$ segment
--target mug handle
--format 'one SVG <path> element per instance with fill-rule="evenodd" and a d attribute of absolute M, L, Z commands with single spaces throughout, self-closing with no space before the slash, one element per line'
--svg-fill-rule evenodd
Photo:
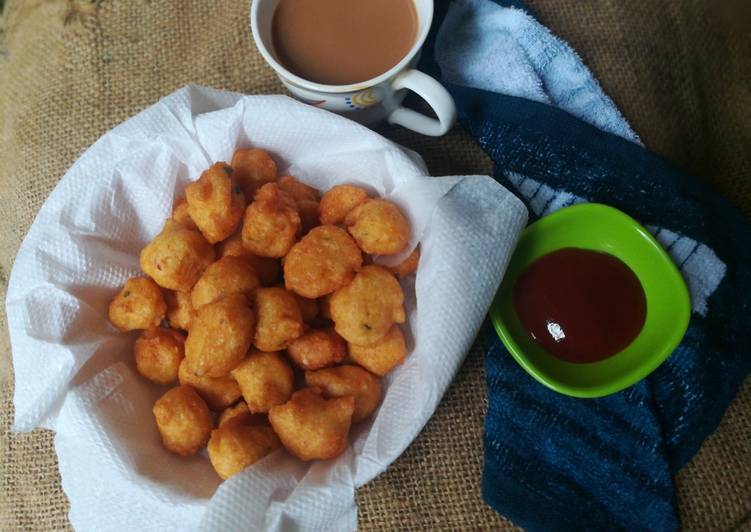
<path fill-rule="evenodd" d="M 408 89 L 416 93 L 429 104 L 439 119 L 431 118 L 415 111 L 401 106 L 391 112 L 387 118 L 387 123 L 399 125 L 425 135 L 434 136 L 442 136 L 450 130 L 456 119 L 456 110 L 454 102 L 448 91 L 435 79 L 420 71 L 413 69 L 408 69 L 398 74 L 392 81 L 393 90 Z"/>

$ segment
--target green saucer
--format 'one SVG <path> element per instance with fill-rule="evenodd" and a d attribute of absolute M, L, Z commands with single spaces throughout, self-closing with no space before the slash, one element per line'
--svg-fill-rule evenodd
<path fill-rule="evenodd" d="M 647 376 L 665 360 L 679 344 L 688 326 L 691 309 L 688 291 L 681 275 L 663 247 L 637 222 L 619 210 L 602 204 L 587 203 L 564 208 L 532 224 L 523 232 L 510 262 L 508 269 L 490 310 L 491 320 L 499 337 L 518 363 L 536 380 L 562 394 L 585 398 L 601 397 L 620 391 Z M 566 247 L 589 249 L 609 253 L 628 265 L 640 280 L 646 296 L 647 308 L 646 322 L 639 335 L 621 352 L 603 361 L 581 364 L 566 362 L 549 354 L 531 338 L 516 315 L 512 300 L 513 286 L 520 273 L 533 261 L 545 254 Z"/>

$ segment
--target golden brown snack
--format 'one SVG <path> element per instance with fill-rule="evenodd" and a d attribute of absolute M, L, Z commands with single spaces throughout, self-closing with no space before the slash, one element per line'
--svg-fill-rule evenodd
<path fill-rule="evenodd" d="M 308 386 L 321 388 L 324 398 L 351 396 L 355 398 L 355 403 L 352 423 L 356 423 L 369 417 L 378 406 L 381 399 L 381 384 L 378 378 L 364 369 L 353 365 L 344 365 L 335 367 L 305 372 L 305 381 Z"/>
<path fill-rule="evenodd" d="M 142 270 L 154 280 L 161 287 L 179 291 L 189 291 L 209 264 L 214 260 L 214 250 L 199 231 L 187 229 L 171 224 L 165 224 L 165 229 L 158 235 L 140 252 L 140 263 Z"/>
<path fill-rule="evenodd" d="M 185 338 L 178 332 L 170 329 L 159 327 L 141 333 L 134 346 L 134 357 L 137 371 L 144 377 L 157 384 L 166 385 L 177 381 L 178 375 L 178 369 L 184 357 L 184 346 Z"/>
<path fill-rule="evenodd" d="M 192 386 L 206 402 L 211 409 L 215 411 L 219 411 L 231 405 L 241 398 L 241 391 L 237 382 L 229 375 L 225 375 L 220 377 L 196 376 L 187 360 L 183 360 L 179 367 L 178 376 L 180 384 Z"/>
<path fill-rule="evenodd" d="M 242 243 L 253 254 L 264 257 L 279 258 L 285 256 L 295 241 L 301 226 L 301 219 L 294 201 L 274 183 L 269 183 L 260 188 L 257 192 L 254 200 L 246 210 L 242 230 Z"/>
<path fill-rule="evenodd" d="M 160 233 L 165 233 L 182 229 L 187 229 L 187 228 L 173 219 L 171 218 L 167 218 L 164 223 L 162 229 Z M 200 235 L 200 231 L 196 228 L 197 229 L 190 229 L 199 233 Z"/>
<path fill-rule="evenodd" d="M 205 445 L 209 438 L 213 425 L 212 415 L 207 405 L 194 389 L 186 385 L 181 385 L 167 391 L 154 405 L 153 412 L 164 446 L 170 451 L 179 455 L 188 456 L 195 454 Z"/>
<path fill-rule="evenodd" d="M 332 292 L 348 284 L 362 265 L 362 253 L 353 239 L 341 228 L 330 225 L 315 227 L 310 232 L 291 248 L 284 260 L 283 268 L 286 288 L 308 298 L 317 298 Z"/>
<path fill-rule="evenodd" d="M 253 311 L 249 308 L 246 297 L 240 294 L 231 294 L 217 301 L 204 305 L 196 311 L 196 316 L 191 326 L 185 346 L 185 354 L 195 375 L 200 376 L 220 377 L 225 375 L 243 360 L 251 344 L 255 319 Z"/>
<path fill-rule="evenodd" d="M 222 479 L 226 479 L 248 467 L 282 445 L 271 427 L 264 425 L 251 426 L 233 423 L 224 425 L 212 431 L 208 446 L 208 452 L 211 463 L 217 473 Z"/>
<path fill-rule="evenodd" d="M 278 179 L 277 184 L 295 203 L 301 219 L 301 234 L 306 234 L 314 227 L 320 225 L 319 214 L 319 193 L 316 189 L 302 183 L 292 176 L 283 176 Z"/>
<path fill-rule="evenodd" d="M 257 189 L 267 183 L 274 182 L 277 178 L 277 169 L 276 164 L 269 154 L 263 150 L 259 149 L 240 149 L 234 153 L 231 164 L 234 171 L 234 176 L 238 183 L 242 188 L 247 201 L 251 201 Z"/>
<path fill-rule="evenodd" d="M 190 292 L 182 292 L 169 290 L 165 290 L 165 301 L 167 305 L 167 311 L 166 316 L 171 327 L 181 329 L 187 331 L 195 315 L 195 311 L 192 305 Z"/>
<path fill-rule="evenodd" d="M 294 389 L 294 375 L 291 367 L 279 353 L 254 351 L 230 373 L 238 383 L 250 413 L 266 413 L 273 406 L 285 403 L 291 395 Z"/>
<path fill-rule="evenodd" d="M 318 307 L 318 303 L 316 299 L 309 299 L 301 296 L 297 294 L 292 294 L 294 295 L 300 309 L 303 320 L 306 324 L 312 321 L 318 316 L 319 311 Z"/>
<path fill-rule="evenodd" d="M 321 330 L 310 330 L 304 335 L 290 343 L 287 349 L 289 357 L 297 367 L 307 370 L 315 370 L 336 364 L 343 361 L 347 354 L 345 341 L 333 330 L 332 328 Z"/>
<path fill-rule="evenodd" d="M 306 388 L 294 393 L 288 403 L 270 408 L 269 421 L 285 448 L 292 454 L 302 460 L 329 459 L 340 455 L 345 449 L 348 442 L 347 438 L 354 410 L 354 398 L 350 396 L 330 399 L 324 399 L 321 394 L 321 390 L 317 388 Z"/>
<path fill-rule="evenodd" d="M 330 301 L 330 309 L 336 331 L 349 342 L 358 345 L 368 346 L 377 343 L 389 330 L 394 323 L 403 323 L 406 318 L 403 302 L 404 298 L 401 287 L 395 277 L 387 270 L 379 266 L 372 265 L 363 267 L 351 283 L 335 292 Z"/>
<path fill-rule="evenodd" d="M 183 198 L 174 203 L 171 219 L 177 224 L 188 229 L 198 230 L 197 226 L 189 214 L 187 200 Z"/>
<path fill-rule="evenodd" d="M 217 257 L 222 258 L 226 256 L 244 256 L 248 257 L 256 272 L 262 286 L 270 286 L 274 284 L 279 276 L 281 269 L 280 261 L 277 259 L 256 256 L 246 249 L 242 243 L 242 237 L 239 230 L 227 239 L 221 242 L 216 245 Z"/>
<path fill-rule="evenodd" d="M 245 425 L 251 425 L 268 424 L 267 417 L 263 414 L 251 414 L 245 401 L 239 401 L 238 403 L 223 410 L 220 415 L 217 422 L 217 426 L 221 427 L 229 423 Z"/>
<path fill-rule="evenodd" d="M 418 246 L 400 264 L 386 268 L 400 279 L 403 279 L 416 272 L 419 263 L 420 253 Z"/>
<path fill-rule="evenodd" d="M 242 189 L 232 177 L 233 169 L 225 163 L 220 162 L 213 165 L 202 174 L 198 180 L 186 187 L 186 198 L 188 205 L 188 213 L 209 243 L 216 243 L 228 237 L 238 228 L 244 213 L 246 202 Z"/>
<path fill-rule="evenodd" d="M 293 294 L 282 288 L 276 287 L 256 289 L 255 305 L 257 324 L 253 344 L 258 350 L 271 352 L 285 349 L 291 341 L 299 337 L 303 332 L 303 322 L 301 312 Z"/>
<path fill-rule="evenodd" d="M 407 351 L 403 334 L 399 326 L 394 325 L 382 339 L 375 344 L 369 347 L 359 346 L 351 343 L 347 345 L 350 358 L 356 363 L 373 373 L 380 376 L 384 376 L 392 369 L 403 362 L 407 355 Z"/>
<path fill-rule="evenodd" d="M 215 245 L 216 255 L 217 259 L 227 256 L 252 256 L 252 253 L 243 246 L 242 241 L 241 230 L 234 233 L 226 239 L 220 242 Z"/>
<path fill-rule="evenodd" d="M 318 202 L 320 197 L 318 190 L 301 182 L 292 176 L 287 175 L 278 178 L 277 185 L 284 191 L 297 203 L 304 201 L 309 201 Z"/>
<path fill-rule="evenodd" d="M 381 199 L 370 199 L 355 208 L 345 216 L 345 223 L 349 232 L 363 251 L 370 254 L 395 254 L 404 250 L 409 243 L 410 229 L 408 221 L 396 205 L 389 201 Z"/>
<path fill-rule="evenodd" d="M 162 292 L 154 281 L 146 277 L 130 278 L 120 291 L 113 299 L 109 306 L 108 313 L 111 323 L 117 328 L 122 331 L 151 328 L 159 325 L 165 314 L 167 307 Z"/>
<path fill-rule="evenodd" d="M 208 266 L 191 291 L 191 302 L 194 309 L 198 309 L 205 304 L 210 303 L 230 294 L 244 294 L 250 297 L 254 290 L 260 286 L 259 280 L 250 258 L 241 256 L 228 256 L 220 259 Z"/>
<path fill-rule="evenodd" d="M 319 211 L 321 223 L 335 225 L 343 223 L 346 215 L 356 207 L 368 200 L 367 191 L 359 187 L 352 185 L 337 185 L 332 188 L 323 195 L 320 201 Z"/>

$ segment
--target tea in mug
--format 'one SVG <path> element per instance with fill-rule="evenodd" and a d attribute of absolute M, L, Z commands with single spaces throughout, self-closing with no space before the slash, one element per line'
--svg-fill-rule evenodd
<path fill-rule="evenodd" d="M 274 14 L 272 28 L 273 45 L 277 60 L 286 68 L 298 76 L 313 82 L 329 85 L 346 85 L 366 81 L 387 72 L 409 53 L 416 40 L 418 25 L 417 14 L 413 0 L 281 0 Z"/>

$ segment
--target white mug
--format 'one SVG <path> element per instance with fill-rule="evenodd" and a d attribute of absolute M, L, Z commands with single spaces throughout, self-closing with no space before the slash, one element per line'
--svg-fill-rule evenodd
<path fill-rule="evenodd" d="M 417 63 L 422 46 L 430 29 L 433 15 L 433 0 L 413 0 L 418 15 L 418 36 L 411 50 L 390 70 L 372 79 L 348 85 L 325 85 L 304 79 L 287 70 L 276 58 L 272 43 L 272 23 L 274 12 L 280 0 L 253 0 L 250 15 L 252 32 L 257 48 L 292 95 L 303 102 L 332 111 L 367 125 L 371 125 L 384 120 L 392 124 L 397 124 L 425 135 L 438 136 L 447 133 L 456 120 L 456 109 L 452 98 L 446 89 L 436 80 L 412 67 Z M 407 90 L 413 90 L 426 101 L 436 114 L 437 120 L 401 106 Z"/>

